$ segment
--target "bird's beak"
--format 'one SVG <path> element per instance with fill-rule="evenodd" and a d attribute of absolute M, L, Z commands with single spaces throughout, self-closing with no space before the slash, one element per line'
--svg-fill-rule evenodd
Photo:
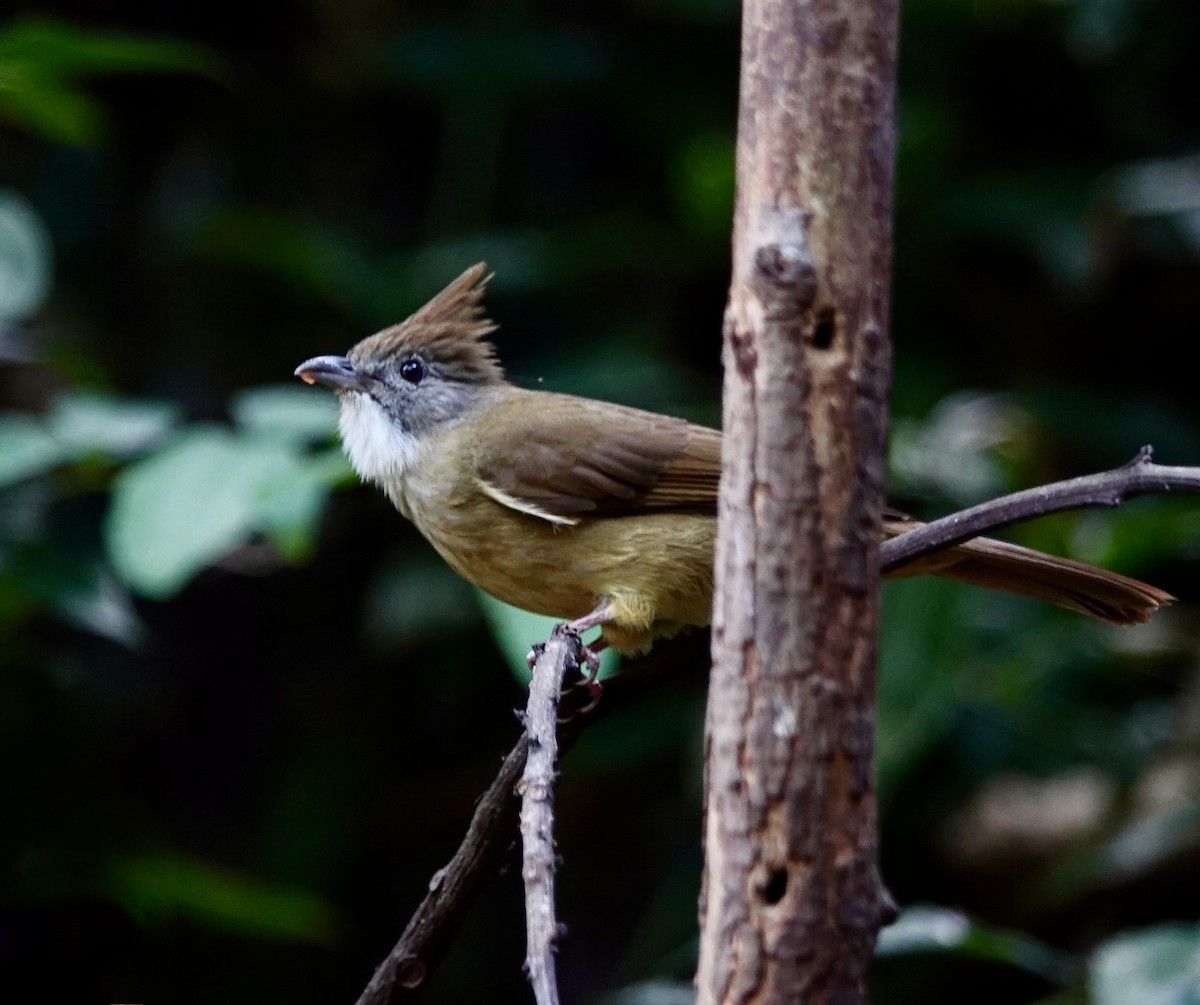
<path fill-rule="evenodd" d="M 349 360 L 345 357 L 333 355 L 325 355 L 309 359 L 296 368 L 293 374 L 309 384 L 320 384 L 336 391 L 343 390 L 364 390 L 364 380 Z"/>

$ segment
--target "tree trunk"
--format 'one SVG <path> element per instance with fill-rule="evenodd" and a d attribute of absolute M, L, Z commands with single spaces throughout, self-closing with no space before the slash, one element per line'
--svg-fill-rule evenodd
<path fill-rule="evenodd" d="M 705 855 L 698 1002 L 864 1003 L 875 936 L 892 908 L 878 876 L 872 768 L 879 522 L 884 471 L 889 354 L 886 326 L 890 267 L 897 12 L 895 0 L 746 0 L 744 7 L 732 282 L 725 324 L 725 451 L 717 558 L 712 677 L 707 724 Z"/>

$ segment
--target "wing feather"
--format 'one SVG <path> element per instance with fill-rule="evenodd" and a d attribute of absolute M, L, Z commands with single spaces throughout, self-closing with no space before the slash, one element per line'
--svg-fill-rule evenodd
<path fill-rule="evenodd" d="M 511 392 L 492 406 L 492 420 L 475 440 L 476 474 L 493 499 L 545 519 L 619 515 L 665 509 L 688 509 L 715 512 L 720 466 L 721 432 L 678 419 L 610 403 L 538 391 Z"/>

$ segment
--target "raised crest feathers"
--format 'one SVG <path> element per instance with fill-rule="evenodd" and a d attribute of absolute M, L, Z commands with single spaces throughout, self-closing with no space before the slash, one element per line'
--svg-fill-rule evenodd
<path fill-rule="evenodd" d="M 482 299 L 491 276 L 485 263 L 480 262 L 469 268 L 404 321 L 365 338 L 350 350 L 349 357 L 357 365 L 366 360 L 387 358 L 411 352 L 419 354 L 437 364 L 446 378 L 476 383 L 492 383 L 503 380 L 503 370 L 487 337 L 497 327 L 486 314 Z"/>

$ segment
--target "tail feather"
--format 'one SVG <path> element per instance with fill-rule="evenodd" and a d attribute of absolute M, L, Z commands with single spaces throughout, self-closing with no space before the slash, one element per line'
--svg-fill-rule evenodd
<path fill-rule="evenodd" d="M 926 572 L 969 583 L 1042 600 L 1118 625 L 1128 625 L 1146 621 L 1158 608 L 1176 599 L 1169 593 L 1135 579 L 1085 564 L 994 539 L 977 538 L 921 561 L 901 573 Z"/>

